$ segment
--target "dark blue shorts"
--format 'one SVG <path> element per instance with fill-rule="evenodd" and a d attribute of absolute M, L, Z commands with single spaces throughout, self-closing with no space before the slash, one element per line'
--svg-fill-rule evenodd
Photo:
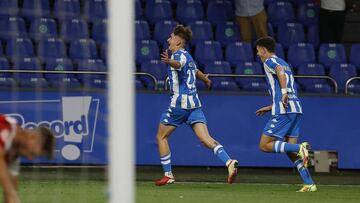
<path fill-rule="evenodd" d="M 184 123 L 189 124 L 187 125 L 192 125 L 196 123 L 202 123 L 206 124 L 207 122 L 203 112 L 201 108 L 190 109 L 172 108 L 168 108 L 162 115 L 160 121 L 162 124 L 167 125 L 172 125 L 178 127 Z"/>
<path fill-rule="evenodd" d="M 263 134 L 276 137 L 283 140 L 284 136 L 297 138 L 299 136 L 300 132 L 300 126 L 302 118 L 302 114 L 298 114 L 293 113 L 289 114 L 286 114 L 274 115 L 268 122 L 265 127 L 263 131 Z"/>

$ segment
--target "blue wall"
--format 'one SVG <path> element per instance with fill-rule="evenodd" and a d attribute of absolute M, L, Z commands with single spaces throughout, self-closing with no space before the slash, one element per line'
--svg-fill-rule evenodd
<path fill-rule="evenodd" d="M 240 166 L 285 167 L 291 166 L 289 161 L 285 155 L 261 153 L 258 149 L 258 143 L 262 130 L 270 116 L 258 117 L 253 113 L 261 107 L 272 103 L 269 96 L 212 95 L 201 94 L 200 98 L 203 105 L 203 110 L 208 121 L 209 130 L 213 137 L 223 144 L 229 154 L 240 161 Z M 342 97 L 302 97 L 304 115 L 301 133 L 300 141 L 310 141 L 313 150 L 333 150 L 338 151 L 339 161 L 339 167 L 345 169 L 360 169 L 360 145 L 360 98 Z M 137 93 L 136 98 L 136 130 L 137 164 L 159 164 L 159 158 L 155 136 L 161 114 L 168 106 L 170 97 L 166 94 Z M 170 140 L 172 155 L 172 164 L 177 165 L 195 165 L 212 166 L 223 165 L 210 151 L 201 145 L 189 127 L 185 125 L 175 131 Z"/>

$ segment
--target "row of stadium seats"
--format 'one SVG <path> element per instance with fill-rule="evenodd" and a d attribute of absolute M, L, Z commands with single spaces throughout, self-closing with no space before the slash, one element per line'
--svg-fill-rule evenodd
<path fill-rule="evenodd" d="M 35 73 L 14 73 L 0 72 L 0 88 L 12 88 L 16 87 L 29 88 L 46 88 L 50 87 L 57 88 L 77 88 L 83 85 L 83 86 L 91 88 L 106 88 L 107 84 L 105 74 L 73 74 Z M 108 71 L 102 60 L 94 59 L 79 60 L 73 64 L 71 60 L 66 58 L 60 58 L 48 59 L 43 63 L 46 65 L 40 65 L 42 64 L 38 58 L 21 58 L 9 64 L 6 58 L 0 57 L 0 70 L 28 70 L 65 71 L 75 71 L 104 72 Z"/>
<path fill-rule="evenodd" d="M 107 18 L 107 8 L 106 4 L 107 0 L 85 0 L 83 1 L 77 0 L 16 0 L 0 0 L 0 16 L 21 16 L 30 21 L 35 18 L 44 17 L 52 17 L 56 18 L 60 20 L 76 18 L 83 17 L 89 21 L 95 21 Z"/>
<path fill-rule="evenodd" d="M 195 21 L 187 25 L 193 30 L 193 38 L 190 44 L 193 45 L 201 41 L 208 40 L 217 40 L 224 46 L 231 42 L 241 41 L 239 25 L 231 21 L 221 23 L 217 24 L 214 31 L 211 25 L 208 21 Z M 279 43 L 280 43 L 286 48 L 295 43 L 303 43 L 305 42 L 312 43 L 316 48 L 319 44 L 319 29 L 317 25 L 308 26 L 306 33 L 301 23 L 288 23 L 279 25 L 275 34 L 271 24 L 268 25 L 269 36 L 275 37 Z M 153 39 L 161 44 L 165 43 L 174 27 L 179 23 L 175 21 L 161 21 L 156 23 L 153 30 L 153 36 L 151 36 L 150 27 L 147 21 L 142 20 L 140 21 L 135 21 L 136 40 L 148 40 Z"/>
<path fill-rule="evenodd" d="M 180 23 L 187 24 L 194 21 L 207 19 L 211 23 L 216 24 L 220 22 L 226 22 L 234 19 L 234 6 L 232 1 L 223 0 L 209 1 L 205 3 L 199 0 L 187 0 L 177 1 L 172 4 L 172 2 L 168 0 L 154 0 L 146 1 L 145 7 L 143 7 L 140 1 L 136 0 L 135 11 L 136 19 L 142 19 L 146 18 L 151 24 L 155 24 L 157 22 L 165 20 L 173 20 L 174 16 Z M 268 17 L 269 22 L 274 24 L 275 26 L 285 22 L 293 22 L 297 21 L 305 25 L 317 24 L 318 19 L 319 7 L 308 1 L 297 1 L 296 3 L 302 2 L 298 5 L 296 18 L 295 15 L 294 6 L 292 1 L 266 1 Z"/>
<path fill-rule="evenodd" d="M 240 88 L 245 91 L 254 91 L 267 92 L 267 86 L 264 78 L 242 78 L 220 77 L 214 77 L 212 89 L 217 90 L 223 90 L 236 91 L 240 89 Z M 205 64 L 204 69 L 205 73 L 220 74 L 232 74 L 232 73 L 244 75 L 264 74 L 261 64 L 257 62 L 248 62 L 238 63 L 235 68 L 235 70 L 232 69 L 230 63 L 226 61 L 214 61 Z M 331 66 L 330 71 L 330 77 L 334 78 L 338 84 L 339 92 L 343 93 L 345 88 L 345 84 L 348 79 L 357 75 L 355 66 L 351 64 L 336 64 Z M 322 79 L 297 79 L 301 91 L 312 93 L 333 93 L 333 85 L 330 80 Z M 149 73 L 157 78 L 158 82 L 158 88 L 164 88 L 166 77 L 167 79 L 167 68 L 165 64 L 158 60 L 152 60 L 142 63 L 139 71 Z M 326 76 L 324 66 L 320 64 L 304 64 L 298 67 L 298 75 L 315 75 Z M 148 76 L 137 76 L 136 85 L 138 89 L 148 88 L 149 89 L 154 89 L 154 82 Z M 353 81 L 349 87 L 349 91 L 352 93 L 360 93 L 360 81 Z M 205 85 L 200 82 L 198 84 L 198 89 L 205 89 Z"/>
<path fill-rule="evenodd" d="M 106 26 L 107 28 L 107 20 L 105 19 L 98 21 L 93 22 L 90 31 L 88 23 L 83 19 L 79 18 L 63 20 L 60 24 L 62 25 L 60 27 L 55 20 L 51 18 L 37 18 L 33 19 L 30 23 L 29 30 L 26 29 L 26 24 L 23 18 L 19 17 L 0 17 L 0 30 L 3 30 L 0 34 L 0 40 L 7 40 L 14 37 L 30 37 L 37 42 L 43 38 L 54 37 L 52 38 L 61 37 L 65 42 L 69 42 L 81 38 L 89 38 L 91 34 L 91 36 L 95 41 L 99 43 L 103 43 L 107 41 Z M 58 27 L 60 28 L 60 32 L 58 32 Z"/>
<path fill-rule="evenodd" d="M 288 61 L 296 70 L 301 64 L 314 63 L 319 62 L 328 68 L 332 65 L 342 63 L 346 63 L 348 62 L 345 50 L 344 45 L 340 44 L 321 44 L 316 55 L 316 51 L 312 44 L 306 43 L 291 44 L 287 52 L 287 56 L 286 59 L 281 45 L 277 44 L 276 54 L 280 57 L 288 60 Z M 217 60 L 225 60 L 229 62 L 231 66 L 235 67 L 238 62 L 249 62 L 258 60 L 253 48 L 250 43 L 237 42 L 229 43 L 225 48 L 224 54 L 220 42 L 214 41 L 204 41 L 199 43 L 195 46 L 194 57 L 200 68 L 209 62 Z M 156 41 L 150 40 L 143 40 L 141 41 L 137 41 L 136 46 L 136 63 L 139 65 L 148 60 L 155 59 L 159 59 L 159 48 Z M 360 68 L 360 44 L 353 44 L 350 53 L 349 62 Z"/>
<path fill-rule="evenodd" d="M 0 42 L 0 56 L 6 55 L 11 61 L 15 61 L 20 58 L 31 57 L 38 57 L 42 61 L 49 59 L 58 58 L 63 58 L 69 56 L 72 60 L 89 59 L 98 59 L 100 58 L 106 61 L 106 44 L 100 44 L 100 53 L 98 53 L 96 44 L 94 40 L 87 38 L 75 40 L 70 43 L 68 50 L 63 40 L 59 38 L 44 38 L 40 40 L 37 44 L 36 49 L 36 53 L 35 51 L 33 43 L 29 38 L 12 38 L 7 41 L 4 48 L 2 46 Z M 5 50 L 5 55 L 3 51 L 3 50 Z"/>

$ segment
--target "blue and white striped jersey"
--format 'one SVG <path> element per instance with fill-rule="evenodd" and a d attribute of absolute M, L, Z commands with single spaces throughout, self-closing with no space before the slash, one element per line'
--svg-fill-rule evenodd
<path fill-rule="evenodd" d="M 181 68 L 177 69 L 169 66 L 168 71 L 169 83 L 171 94 L 171 100 L 170 107 L 177 108 L 188 109 L 192 109 L 202 107 L 197 93 L 196 85 L 195 87 L 196 81 L 196 74 L 197 68 L 195 63 L 193 59 L 189 53 L 185 50 L 181 49 L 172 54 L 171 59 L 178 61 L 181 65 Z"/>
<path fill-rule="evenodd" d="M 266 60 L 265 59 L 264 65 L 264 69 L 266 74 L 266 78 L 268 85 L 270 94 L 273 98 L 272 115 L 284 114 L 291 113 L 295 113 L 302 114 L 302 109 L 300 101 L 297 95 L 296 83 L 295 83 L 292 71 L 288 64 L 282 59 L 274 55 Z M 281 87 L 278 79 L 276 73 L 275 68 L 278 66 L 283 66 L 286 78 L 288 96 L 289 98 L 288 107 L 285 109 L 281 101 L 282 94 L 281 91 Z"/>

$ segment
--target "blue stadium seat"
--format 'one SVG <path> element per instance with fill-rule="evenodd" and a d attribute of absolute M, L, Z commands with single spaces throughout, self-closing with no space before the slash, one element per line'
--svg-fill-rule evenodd
<path fill-rule="evenodd" d="M 300 6 L 306 4 L 312 3 L 315 1 L 313 0 L 286 0 L 291 2 L 296 6 Z"/>
<path fill-rule="evenodd" d="M 9 90 L 9 89 L 17 87 L 16 81 L 11 77 L 9 76 L 3 76 L 5 77 L 0 77 L 0 88 L 2 89 Z"/>
<path fill-rule="evenodd" d="M 287 24 L 283 24 L 279 25 L 277 36 L 277 38 L 278 42 L 282 44 L 284 48 L 288 48 L 291 44 L 300 43 L 306 42 L 305 41 L 305 36 L 304 29 L 302 25 L 298 23 L 285 23 Z"/>
<path fill-rule="evenodd" d="M 223 60 L 222 51 L 220 43 L 216 41 L 204 41 L 197 43 L 197 44 L 195 48 L 195 56 L 194 54 L 196 61 L 201 66 L 203 66 L 208 63 L 212 61 L 219 60 Z"/>
<path fill-rule="evenodd" d="M 186 24 L 190 23 L 190 22 L 198 20 L 202 20 L 204 17 L 204 12 L 202 4 L 199 0 L 186 0 L 181 3 L 177 4 L 176 11 L 176 17 L 181 23 Z"/>
<path fill-rule="evenodd" d="M 232 72 L 231 67 L 229 62 L 225 61 L 212 61 L 207 63 L 206 63 L 204 68 L 204 72 L 206 73 L 223 74 L 232 74 Z M 228 78 L 226 79 L 230 79 L 232 78 Z"/>
<path fill-rule="evenodd" d="M 330 77 L 334 78 L 338 84 L 339 92 L 339 93 L 343 93 L 345 88 L 345 85 L 348 79 L 357 75 L 355 66 L 351 64 L 334 64 L 336 65 L 332 65 L 330 69 Z M 354 81 L 353 80 L 351 89 L 359 89 L 360 87 L 360 81 Z"/>
<path fill-rule="evenodd" d="M 236 66 L 237 63 L 248 62 L 254 61 L 253 50 L 250 43 L 236 42 L 233 43 L 231 43 L 226 46 L 225 57 L 228 62 L 233 66 Z"/>
<path fill-rule="evenodd" d="M 136 56 L 136 64 L 138 64 L 139 65 L 148 60 L 155 59 L 159 59 L 160 55 L 158 46 L 156 42 L 157 41 L 149 40 L 142 40 L 136 42 L 136 52 L 135 50 Z"/>
<path fill-rule="evenodd" d="M 135 0 L 135 19 L 138 20 L 142 19 L 143 17 L 143 11 L 140 0 Z"/>
<path fill-rule="evenodd" d="M 215 36 L 216 40 L 220 42 L 223 46 L 225 46 L 232 42 L 239 41 L 240 41 L 240 34 L 239 25 L 231 21 L 227 22 L 219 23 L 216 27 L 216 32 Z"/>
<path fill-rule="evenodd" d="M 344 46 L 341 44 L 321 44 L 319 50 L 318 54 L 319 62 L 325 66 L 327 68 L 331 66 L 332 65 L 342 63 L 346 63 L 346 55 Z"/>
<path fill-rule="evenodd" d="M 24 0 L 23 3 L 21 11 L 21 14 L 25 19 L 32 20 L 33 18 L 46 17 L 50 16 L 51 11 L 50 8 L 49 0 Z"/>
<path fill-rule="evenodd" d="M 288 2 L 278 1 L 270 4 L 267 9 L 268 19 L 269 22 L 272 23 L 273 26 L 277 27 L 279 24 L 287 22 L 292 22 L 295 20 L 294 11 L 292 3 Z"/>
<path fill-rule="evenodd" d="M 354 65 L 359 69 L 360 69 L 360 43 L 356 44 L 352 44 L 350 52 L 350 63 Z"/>
<path fill-rule="evenodd" d="M 30 88 L 36 87 L 39 88 L 44 88 L 48 87 L 48 85 L 47 81 L 43 78 L 43 74 L 39 73 L 13 73 L 14 77 L 19 81 L 21 87 Z M 14 61 L 13 69 L 16 70 L 41 70 L 41 66 L 39 60 L 36 58 L 24 58 Z"/>
<path fill-rule="evenodd" d="M 210 1 L 208 2 L 207 11 L 207 18 L 211 23 L 215 24 L 228 21 L 232 21 L 234 18 L 234 10 L 231 1 L 224 0 L 218 0 L 216 1 Z"/>
<path fill-rule="evenodd" d="M 6 49 L 6 53 L 9 58 L 13 61 L 19 59 L 17 58 L 33 57 L 34 55 L 34 48 L 32 43 L 30 39 L 26 38 L 14 38 L 7 41 Z"/>
<path fill-rule="evenodd" d="M 266 7 L 274 2 L 276 2 L 276 0 L 264 0 L 264 6 L 266 6 Z"/>
<path fill-rule="evenodd" d="M 0 57 L 4 55 L 3 50 L 4 50 L 2 44 L 0 40 Z"/>
<path fill-rule="evenodd" d="M 314 48 L 312 44 L 304 43 L 299 43 L 297 44 L 293 44 L 289 46 L 288 53 L 288 58 L 287 56 L 288 61 L 292 66 L 297 68 L 300 65 L 310 63 L 315 63 L 316 61 L 316 57 Z"/>
<path fill-rule="evenodd" d="M 229 63 L 225 61 L 213 61 L 208 63 L 207 63 L 204 68 L 204 72 L 206 73 L 215 74 L 232 74 L 232 72 L 231 67 Z M 237 85 L 234 80 L 234 78 L 228 77 L 211 77 L 213 90 L 236 90 L 238 89 Z"/>
<path fill-rule="evenodd" d="M 315 93 L 331 93 L 332 91 L 331 87 L 326 79 L 305 79 L 299 78 L 300 79 L 297 79 L 298 84 L 299 84 L 304 92 Z M 314 64 L 310 63 L 308 64 L 303 64 L 299 66 L 297 74 L 300 75 L 309 75 L 316 76 L 314 75 L 325 76 L 325 74 L 326 76 L 324 67 L 320 64 Z"/>
<path fill-rule="evenodd" d="M 107 42 L 107 19 L 103 19 L 103 20 L 96 21 L 93 23 L 92 30 L 92 39 L 93 39 L 98 43 L 103 43 Z"/>
<path fill-rule="evenodd" d="M 77 76 L 84 85 L 85 87 L 96 88 L 106 88 L 107 86 L 106 77 L 108 76 L 101 74 L 78 74 Z M 78 68 L 77 66 L 78 71 L 89 71 L 102 72 L 106 72 L 107 70 L 102 60 L 98 59 L 94 60 L 95 59 L 89 59 L 85 60 L 80 60 L 78 63 Z"/>
<path fill-rule="evenodd" d="M 57 19 L 61 20 L 78 18 L 81 17 L 80 6 L 80 1 L 78 0 L 55 0 L 54 7 L 54 15 Z"/>
<path fill-rule="evenodd" d="M 145 89 L 145 87 L 140 79 L 136 78 L 135 79 L 135 86 L 136 90 L 141 90 Z"/>
<path fill-rule="evenodd" d="M 147 40 L 151 39 L 150 34 L 150 29 L 148 24 L 147 21 L 141 20 L 136 20 L 135 23 L 135 39 L 138 40 Z"/>
<path fill-rule="evenodd" d="M 0 16 L 15 16 L 17 15 L 19 11 L 18 4 L 18 0 L 1 0 L 0 3 Z"/>
<path fill-rule="evenodd" d="M 88 38 L 89 36 L 88 26 L 86 22 L 82 19 L 70 19 L 63 21 L 61 25 L 61 34 L 60 32 L 62 39 L 66 42 L 68 42 L 82 38 Z"/>
<path fill-rule="evenodd" d="M 62 58 L 66 57 L 66 48 L 64 43 L 62 39 L 54 38 L 49 38 L 45 39 L 42 39 L 39 43 L 37 49 L 37 54 L 40 61 L 40 62 L 44 62 L 45 60 L 58 58 Z"/>
<path fill-rule="evenodd" d="M 39 18 L 35 19 L 31 22 L 29 36 L 36 41 L 40 41 L 41 39 L 48 38 L 56 38 L 58 34 L 57 30 L 57 26 L 55 20 L 50 18 Z"/>
<path fill-rule="evenodd" d="M 284 50 L 282 45 L 280 43 L 276 43 L 275 46 L 275 54 L 279 57 L 283 59 L 285 58 Z"/>
<path fill-rule="evenodd" d="M 237 82 L 225 80 L 215 80 L 217 81 L 213 81 L 212 84 L 211 88 L 212 90 L 223 91 L 238 91 L 239 89 L 239 88 L 236 83 Z"/>
<path fill-rule="evenodd" d="M 69 50 L 69 55 L 71 59 L 79 60 L 80 59 L 96 59 L 98 58 L 96 46 L 95 41 L 91 39 L 81 39 L 71 42 Z"/>
<path fill-rule="evenodd" d="M 81 85 L 77 78 L 76 78 L 74 74 L 69 74 L 61 73 L 55 74 L 48 73 L 44 75 L 44 76 L 50 84 L 51 87 L 56 88 L 79 88 Z M 48 59 L 45 64 L 45 70 L 52 71 L 74 71 L 74 68 L 72 63 L 70 59 L 66 58 L 59 58 L 55 59 Z"/>
<path fill-rule="evenodd" d="M 178 22 L 174 21 L 160 21 L 155 24 L 154 31 L 154 40 L 155 40 L 160 44 L 162 44 L 166 42 L 173 30 L 178 24 Z"/>
<path fill-rule="evenodd" d="M 26 37 L 27 35 L 25 23 L 23 19 L 24 18 L 14 17 L 0 17 L 0 31 L 1 29 L 0 35 L 0 39 L 4 41 L 14 37 Z"/>
<path fill-rule="evenodd" d="M 147 18 L 151 24 L 155 24 L 157 22 L 165 20 L 172 20 L 172 12 L 171 3 L 167 0 L 155 0 L 157 1 L 153 1 L 147 2 L 145 10 L 145 14 Z"/>
<path fill-rule="evenodd" d="M 84 1 L 84 17 L 88 20 L 92 22 L 95 21 L 107 18 L 108 17 L 107 6 L 107 0 L 88 0 Z"/>
<path fill-rule="evenodd" d="M 274 38 L 275 36 L 273 27 L 271 23 L 267 23 L 267 28 L 268 36 L 270 36 Z"/>
<path fill-rule="evenodd" d="M 189 26 L 193 33 L 193 37 L 191 43 L 192 45 L 196 45 L 199 42 L 207 40 L 213 40 L 213 33 L 211 24 L 207 21 L 196 21 L 189 24 Z"/>
<path fill-rule="evenodd" d="M 9 70 L 10 68 L 9 63 L 7 59 L 8 58 L 2 57 L 0 57 L 0 70 Z M 11 73 L 8 73 L 0 72 L 0 77 L 11 77 Z"/>
<path fill-rule="evenodd" d="M 316 49 L 319 45 L 320 44 L 319 29 L 318 25 L 314 24 L 316 25 L 311 25 L 308 27 L 307 36 L 307 41 L 312 44 L 313 44 Z"/>
<path fill-rule="evenodd" d="M 141 64 L 141 72 L 143 72 L 148 73 L 152 75 L 158 80 L 158 84 L 157 88 L 161 89 L 164 88 L 166 77 L 167 79 L 167 72 L 168 70 L 167 65 L 159 60 L 148 60 L 150 61 L 145 61 L 145 62 Z M 153 80 L 146 76 L 140 76 L 141 81 L 143 81 L 148 90 L 149 89 L 154 89 L 154 85 Z"/>
<path fill-rule="evenodd" d="M 246 91 L 248 91 L 263 92 L 267 90 L 267 85 L 265 79 L 266 78 L 237 78 L 235 79 L 239 86 Z M 243 63 L 238 63 L 236 66 L 235 72 L 236 74 L 247 75 L 261 75 L 265 74 L 261 66 L 258 62 L 245 62 Z"/>
<path fill-rule="evenodd" d="M 319 11 L 319 6 L 318 6 L 313 3 L 309 3 L 307 4 L 303 4 L 299 5 L 299 7 L 297 11 L 297 20 L 305 26 L 313 25 L 318 23 Z"/>

